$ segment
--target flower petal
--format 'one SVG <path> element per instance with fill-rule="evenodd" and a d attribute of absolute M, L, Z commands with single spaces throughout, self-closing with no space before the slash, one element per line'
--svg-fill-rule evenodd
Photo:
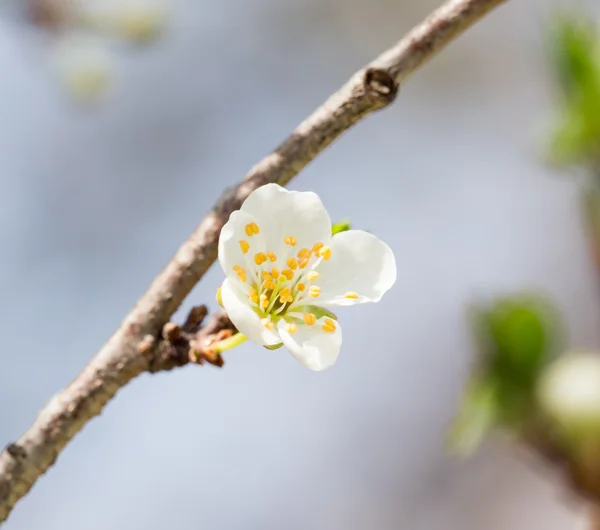
<path fill-rule="evenodd" d="M 248 298 L 242 290 L 241 285 L 231 278 L 226 278 L 222 286 L 221 291 L 223 306 L 229 317 L 239 332 L 243 333 L 250 341 L 263 345 L 272 345 L 280 343 L 282 339 L 279 336 L 276 330 L 268 330 L 262 324 L 259 315 L 254 312 L 253 308 L 249 305 Z"/>
<path fill-rule="evenodd" d="M 395 259 L 392 251 L 389 246 L 370 233 L 359 230 L 350 230 L 335 235 L 330 242 L 331 256 L 329 260 L 321 262 L 317 268 L 321 278 L 314 283 L 321 288 L 320 295 L 315 299 L 311 299 L 309 303 L 325 306 L 346 306 L 369 302 L 377 302 L 394 284 L 397 276 Z"/>
<path fill-rule="evenodd" d="M 233 269 L 236 265 L 246 269 L 251 269 L 247 272 L 251 274 L 257 269 L 252 257 L 259 252 L 265 252 L 265 244 L 262 234 L 254 234 L 249 237 L 245 231 L 246 226 L 256 222 L 255 218 L 247 213 L 238 210 L 232 213 L 228 221 L 222 228 L 219 239 L 218 252 L 219 262 L 224 272 L 227 277 L 238 278 Z M 246 254 L 244 254 L 240 245 L 241 240 L 247 242 L 250 248 Z"/>
<path fill-rule="evenodd" d="M 265 235 L 267 247 L 278 255 L 283 252 L 290 256 L 303 248 L 311 248 L 317 242 L 327 243 L 331 237 L 331 220 L 318 195 L 312 192 L 306 192 L 290 191 L 276 184 L 267 184 L 254 191 L 242 205 L 242 211 L 252 215 Z M 285 248 L 284 241 L 287 236 L 293 236 L 296 240 L 296 246 Z"/>
<path fill-rule="evenodd" d="M 323 318 L 318 320 L 313 326 L 303 325 L 298 325 L 297 333 L 289 334 L 285 329 L 286 324 L 284 320 L 279 321 L 278 326 L 281 339 L 294 358 L 313 371 L 322 371 L 332 366 L 336 361 L 341 347 L 342 339 L 342 331 L 339 323 L 335 323 L 335 331 L 331 332 L 327 332 L 323 331 L 322 327 L 325 321 L 330 319 Z"/>

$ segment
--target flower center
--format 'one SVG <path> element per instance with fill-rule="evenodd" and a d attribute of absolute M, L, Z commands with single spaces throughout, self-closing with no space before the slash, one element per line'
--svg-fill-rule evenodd
<path fill-rule="evenodd" d="M 261 318 L 262 325 L 271 330 L 282 317 L 286 322 L 286 332 L 295 333 L 298 329 L 298 324 L 314 325 L 317 319 L 315 315 L 304 310 L 299 304 L 308 297 L 317 299 L 321 291 L 320 287 L 313 283 L 319 278 L 319 274 L 315 269 L 322 260 L 329 260 L 331 256 L 331 249 L 319 241 L 310 248 L 296 249 L 297 240 L 292 234 L 284 237 L 284 255 L 279 257 L 272 251 L 252 253 L 252 237 L 260 232 L 259 226 L 255 223 L 246 224 L 244 231 L 248 239 L 240 239 L 239 244 L 246 263 L 246 268 L 236 264 L 233 269 L 242 283 L 248 283 L 248 300 L 250 305 Z M 287 267 L 280 270 L 273 264 L 276 262 Z M 330 324 L 323 327 L 324 331 L 333 331 Z"/>

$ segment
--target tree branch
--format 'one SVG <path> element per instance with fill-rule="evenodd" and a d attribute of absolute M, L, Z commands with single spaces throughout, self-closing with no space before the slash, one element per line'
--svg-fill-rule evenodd
<path fill-rule="evenodd" d="M 17 442 L 9 445 L 0 456 L 0 523 L 5 520 L 16 502 L 27 493 L 38 478 L 52 465 L 63 448 L 90 419 L 99 414 L 109 399 L 132 379 L 143 372 L 172 368 L 190 361 L 189 351 L 196 351 L 201 356 L 190 359 L 196 362 L 206 360 L 219 364 L 219 356 L 211 357 L 210 347 L 202 352 L 202 345 L 209 344 L 220 332 L 232 329 L 223 315 L 213 318 L 205 331 L 184 331 L 183 335 L 169 335 L 175 328 L 165 328 L 166 339 L 159 338 L 165 324 L 216 259 L 219 233 L 232 211 L 236 210 L 253 190 L 267 183 L 273 182 L 285 185 L 314 158 L 351 126 L 369 114 L 390 104 L 395 98 L 400 84 L 436 53 L 478 20 L 506 0 L 449 0 L 395 45 L 353 76 L 345 85 L 296 128 L 289 138 L 253 168 L 239 185 L 225 193 L 150 286 L 107 343 L 78 376 L 46 405 L 32 425 Z"/>

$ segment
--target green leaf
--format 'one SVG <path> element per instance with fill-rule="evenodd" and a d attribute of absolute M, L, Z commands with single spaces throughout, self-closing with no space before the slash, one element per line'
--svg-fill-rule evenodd
<path fill-rule="evenodd" d="M 482 305 L 471 311 L 478 353 L 478 377 L 488 380 L 494 380 L 496 385 L 497 414 L 504 424 L 516 427 L 528 418 L 535 405 L 535 388 L 543 370 L 557 355 L 563 342 L 562 323 L 558 312 L 548 299 L 539 295 L 521 294 L 499 298 L 487 306 Z"/>
<path fill-rule="evenodd" d="M 491 379 L 474 379 L 465 390 L 459 412 L 448 433 L 446 441 L 450 449 L 455 453 L 464 457 L 469 456 L 475 452 L 481 444 L 486 435 L 497 425 L 499 414 L 497 384 Z"/>
<path fill-rule="evenodd" d="M 550 161 L 556 164 L 585 164 L 596 163 L 600 154 L 600 31 L 587 19 L 571 15 L 557 15 L 549 33 L 550 61 L 560 88 L 562 99 L 556 112 L 556 123 L 549 137 L 548 154 Z"/>

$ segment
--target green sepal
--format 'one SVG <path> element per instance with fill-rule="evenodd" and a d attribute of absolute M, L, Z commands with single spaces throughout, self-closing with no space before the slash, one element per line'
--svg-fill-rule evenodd
<path fill-rule="evenodd" d="M 283 346 L 283 342 L 278 344 L 272 345 L 264 345 L 264 349 L 265 348 L 269 350 L 276 350 L 282 347 Z"/>
<path fill-rule="evenodd" d="M 339 222 L 332 225 L 332 235 L 335 235 L 342 232 L 347 231 L 351 229 L 351 225 L 349 220 L 344 220 Z"/>
<path fill-rule="evenodd" d="M 311 305 L 307 305 L 305 308 L 307 313 L 313 313 L 316 317 L 318 319 L 325 317 L 332 319 L 337 321 L 337 316 L 333 313 L 322 307 L 318 306 Z"/>

